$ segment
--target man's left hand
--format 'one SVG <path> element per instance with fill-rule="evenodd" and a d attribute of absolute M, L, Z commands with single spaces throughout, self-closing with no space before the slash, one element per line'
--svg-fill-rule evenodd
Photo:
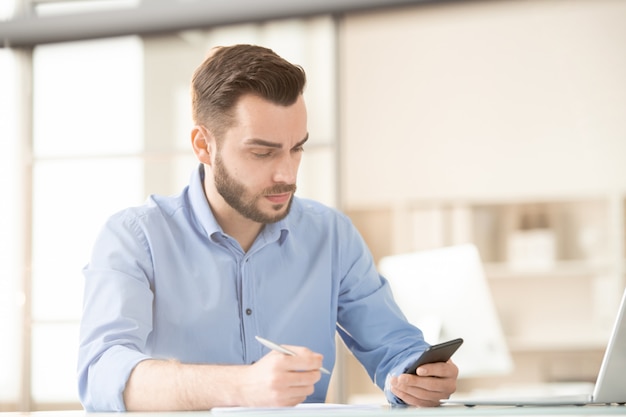
<path fill-rule="evenodd" d="M 404 374 L 392 377 L 390 381 L 391 392 L 408 405 L 420 407 L 432 407 L 440 405 L 440 400 L 447 399 L 456 391 L 456 385 L 458 374 L 458 368 L 451 360 L 447 362 L 432 363 L 420 366 L 417 370 L 417 374 Z"/>

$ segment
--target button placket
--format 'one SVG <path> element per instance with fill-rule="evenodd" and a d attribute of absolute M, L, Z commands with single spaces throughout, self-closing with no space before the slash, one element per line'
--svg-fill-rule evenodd
<path fill-rule="evenodd" d="M 260 358 L 261 351 L 259 344 L 254 337 L 256 336 L 258 330 L 256 320 L 254 316 L 255 303 L 254 277 L 249 267 L 250 262 L 249 254 L 244 256 L 240 266 L 240 271 L 242 287 L 242 302 L 241 306 L 242 310 L 242 323 L 243 333 L 246 355 L 246 362 Z"/>

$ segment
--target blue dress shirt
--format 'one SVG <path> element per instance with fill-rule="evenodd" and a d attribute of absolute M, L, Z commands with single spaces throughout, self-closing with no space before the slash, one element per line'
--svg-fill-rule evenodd
<path fill-rule="evenodd" d="M 324 367 L 332 370 L 335 360 L 335 331 L 339 333 L 345 343 L 363 365 L 374 382 L 383 389 L 387 375 L 400 372 L 427 347 L 420 330 L 409 324 L 394 301 L 387 281 L 377 273 L 372 257 L 359 233 L 346 216 L 316 202 L 295 197 L 289 215 L 281 221 L 264 227 L 248 252 L 244 252 L 236 240 L 225 234 L 214 218 L 203 189 L 203 165 L 193 174 L 189 185 L 177 196 L 151 196 L 144 205 L 119 212 L 110 218 L 96 240 L 90 262 L 84 269 L 85 282 L 84 309 L 81 325 L 78 367 L 79 396 L 87 411 L 124 411 L 123 390 L 133 368 L 144 359 L 176 359 L 184 363 L 251 364 L 269 352 L 254 338 L 257 334 L 278 343 L 305 346 L 324 355 Z M 323 374 L 308 402 L 324 402 L 330 377 Z M 399 401 L 386 390 L 390 401 Z"/>

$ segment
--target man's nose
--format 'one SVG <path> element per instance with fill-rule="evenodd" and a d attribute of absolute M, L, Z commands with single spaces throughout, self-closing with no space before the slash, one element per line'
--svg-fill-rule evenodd
<path fill-rule="evenodd" d="M 274 182 L 280 183 L 295 184 L 297 176 L 297 172 L 299 167 L 300 159 L 297 157 L 291 155 L 281 159 L 277 164 L 274 174 Z"/>

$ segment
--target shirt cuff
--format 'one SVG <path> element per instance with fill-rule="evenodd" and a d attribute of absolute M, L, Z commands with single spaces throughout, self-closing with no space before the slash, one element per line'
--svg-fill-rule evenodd
<path fill-rule="evenodd" d="M 393 376 L 397 376 L 405 372 L 409 367 L 421 354 L 421 353 L 405 360 L 399 365 L 393 368 L 388 374 L 385 380 L 384 389 L 384 393 L 387 400 L 391 405 L 406 405 L 406 403 L 402 400 L 392 393 L 390 381 Z"/>
<path fill-rule="evenodd" d="M 113 346 L 106 351 L 97 362 L 91 366 L 89 381 L 89 401 L 84 405 L 86 410 L 91 411 L 126 411 L 123 396 L 127 381 L 132 371 L 138 363 L 149 358 L 149 356 L 135 350 L 122 346 Z"/>

